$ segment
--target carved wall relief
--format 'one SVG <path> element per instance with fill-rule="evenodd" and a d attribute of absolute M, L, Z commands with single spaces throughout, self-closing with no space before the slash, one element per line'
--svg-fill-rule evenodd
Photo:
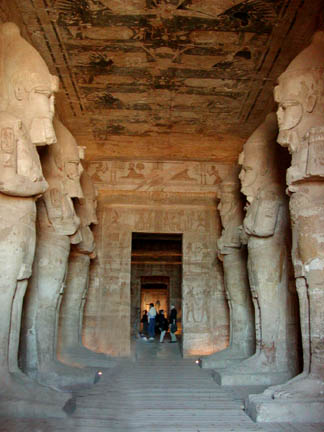
<path fill-rule="evenodd" d="M 203 162 L 133 162 L 107 161 L 95 161 L 87 163 L 87 170 L 94 182 L 101 186 L 99 187 L 106 190 L 125 190 L 148 191 L 174 191 L 191 192 L 206 191 L 215 192 L 222 178 L 227 175 L 230 168 L 226 165 Z"/>
<path fill-rule="evenodd" d="M 101 222 L 95 232 L 95 236 L 98 247 L 98 259 L 94 266 L 94 280 L 90 284 L 89 309 L 87 308 L 86 320 L 96 320 L 98 329 L 95 339 L 95 345 L 90 339 L 91 329 L 87 330 L 85 337 L 91 348 L 115 355 L 129 353 L 130 311 L 130 286 L 131 236 L 132 232 L 144 232 L 183 233 L 183 275 L 183 325 L 184 355 L 194 355 L 202 350 L 209 353 L 215 351 L 219 347 L 225 347 L 228 339 L 228 320 L 225 304 L 221 269 L 217 261 L 216 245 L 219 229 L 216 208 L 209 205 L 193 206 L 189 204 L 176 207 L 165 202 L 157 208 L 148 201 L 146 205 L 105 205 L 99 201 L 99 218 Z M 187 288 L 194 281 L 195 292 L 194 317 L 186 320 Z M 90 311 L 96 309 L 95 302 L 99 310 L 97 318 L 90 316 Z M 120 303 L 120 290 L 123 285 L 125 302 Z M 119 325 L 115 324 L 116 317 L 123 317 Z M 108 302 L 98 300 L 109 297 Z M 96 279 L 99 285 L 92 285 Z"/>

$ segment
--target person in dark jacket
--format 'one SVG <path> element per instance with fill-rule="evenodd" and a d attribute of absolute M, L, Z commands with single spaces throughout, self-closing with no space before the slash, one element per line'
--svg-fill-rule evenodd
<path fill-rule="evenodd" d="M 166 317 L 164 315 L 164 310 L 160 310 L 159 313 L 160 317 L 159 322 L 159 328 L 161 333 L 160 336 L 160 343 L 163 343 L 164 339 L 164 337 L 168 329 L 168 321 Z"/>
<path fill-rule="evenodd" d="M 161 310 L 158 310 L 157 313 L 155 323 L 155 332 L 156 334 L 160 334 L 161 333 L 160 326 Z"/>
<path fill-rule="evenodd" d="M 170 343 L 176 343 L 177 341 L 177 339 L 175 333 L 177 330 L 177 324 L 176 326 L 177 320 L 177 311 L 174 305 L 171 305 L 171 309 L 169 319 L 169 323 L 171 339 Z"/>
<path fill-rule="evenodd" d="M 144 310 L 143 316 L 142 317 L 141 322 L 143 326 L 142 327 L 142 334 L 143 336 L 147 336 L 148 332 L 148 319 L 147 310 Z"/>

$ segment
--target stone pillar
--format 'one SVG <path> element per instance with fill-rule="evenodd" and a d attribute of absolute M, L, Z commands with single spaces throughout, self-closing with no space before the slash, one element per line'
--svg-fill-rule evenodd
<path fill-rule="evenodd" d="M 26 362 L 26 370 L 41 383 L 59 389 L 67 389 L 71 386 L 90 384 L 95 381 L 95 371 L 64 365 L 56 359 L 58 318 L 61 300 L 64 292 L 70 246 L 70 242 L 76 243 L 82 241 L 80 236 L 73 236 L 79 227 L 80 221 L 75 212 L 72 198 L 83 198 L 80 182 L 80 176 L 83 171 L 79 156 L 79 150 L 73 137 L 59 120 L 55 118 L 54 122 L 57 138 L 57 142 L 41 153 L 41 160 L 45 177 L 50 186 L 38 204 L 36 253 L 31 281 L 29 288 L 30 301 L 26 302 L 26 324 L 25 328 L 27 351 L 29 357 Z"/>
<path fill-rule="evenodd" d="M 302 373 L 283 385 L 270 388 L 265 392 L 262 398 L 255 395 L 250 396 L 248 403 L 249 414 L 259 421 L 274 421 L 324 422 L 324 321 L 323 317 L 324 301 L 324 240 L 323 236 L 324 224 L 324 162 L 323 158 L 324 146 L 324 120 L 323 116 L 324 100 L 324 32 L 319 32 L 314 35 L 313 42 L 292 61 L 285 72 L 279 77 L 278 85 L 275 89 L 275 98 L 278 103 L 277 115 L 279 126 L 278 143 L 284 147 L 288 147 L 291 157 L 291 165 L 287 171 L 288 194 L 290 198 L 290 214 L 292 223 L 293 241 L 292 256 L 299 299 L 304 364 Z"/>
<path fill-rule="evenodd" d="M 289 274 L 289 231 L 288 204 L 284 192 L 284 187 L 277 161 L 277 152 L 278 148 L 276 144 L 277 126 L 275 114 L 268 114 L 266 119 L 245 144 L 240 160 L 242 167 L 240 175 L 243 193 L 247 198 L 247 210 L 243 226 L 243 237 L 247 240 L 248 250 L 248 272 L 255 313 L 256 351 L 253 356 L 243 361 L 239 365 L 217 372 L 217 381 L 222 384 L 229 385 L 269 385 L 283 382 L 297 373 L 296 355 L 294 346 L 292 342 L 296 340 L 295 329 L 291 324 L 295 319 L 291 315 L 293 297 L 290 293 L 288 284 Z"/>
<path fill-rule="evenodd" d="M 76 200 L 75 207 L 81 223 L 78 232 L 82 236 L 82 241 L 72 247 L 68 265 L 68 269 L 65 289 L 60 311 L 59 330 L 59 343 L 58 350 L 60 360 L 68 364 L 80 366 L 111 367 L 117 363 L 109 358 L 105 354 L 101 354 L 90 350 L 85 347 L 82 342 L 82 331 L 83 313 L 89 286 L 89 274 L 90 260 L 96 258 L 94 238 L 90 226 L 98 223 L 96 213 L 96 209 L 97 205 L 95 188 L 88 174 L 84 171 L 81 176 L 81 185 L 84 197 Z"/>
<path fill-rule="evenodd" d="M 253 354 L 255 349 L 255 339 L 254 330 L 253 309 L 250 292 L 247 271 L 247 256 L 246 247 L 242 246 L 240 238 L 240 229 L 243 222 L 243 208 L 240 193 L 240 186 L 237 169 L 220 184 L 220 202 L 218 207 L 220 214 L 223 227 L 222 234 L 217 243 L 219 257 L 223 264 L 226 296 L 230 312 L 230 342 L 227 348 L 210 356 L 203 358 L 201 362 L 203 368 L 221 368 L 233 365 L 239 362 Z"/>
<path fill-rule="evenodd" d="M 34 256 L 36 235 L 35 228 L 36 209 L 35 200 L 49 187 L 43 175 L 36 146 L 51 144 L 57 139 L 52 125 L 53 107 L 53 93 L 59 89 L 56 77 L 51 76 L 45 63 L 36 50 L 23 39 L 17 26 L 11 22 L 0 26 L 0 43 L 1 47 L 0 66 L 0 174 L 0 200 L 1 204 L 0 256 L 1 275 L 0 306 L 0 368 L 1 382 L 0 395 L 1 401 L 0 414 L 12 416 L 64 416 L 63 406 L 70 398 L 70 394 L 62 394 L 38 385 L 21 372 L 18 366 L 18 352 L 22 307 L 28 281 L 31 274 Z M 44 93 L 38 92 L 39 87 Z"/>

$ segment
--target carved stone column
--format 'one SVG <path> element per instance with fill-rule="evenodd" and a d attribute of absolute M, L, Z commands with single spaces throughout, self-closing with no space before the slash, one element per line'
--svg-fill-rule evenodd
<path fill-rule="evenodd" d="M 43 175 L 36 146 L 51 144 L 57 139 L 52 125 L 53 107 L 53 93 L 58 90 L 57 78 L 50 75 L 47 66 L 36 50 L 21 37 L 18 27 L 12 23 L 7 23 L 0 26 L 0 84 L 0 178 L 0 220 L 0 264 L 1 268 L 0 311 L 0 367 L 1 383 L 0 394 L 1 400 L 0 413 L 11 416 L 50 416 L 65 417 L 63 407 L 72 395 L 59 393 L 39 385 L 22 373 L 18 366 L 18 351 L 23 301 L 34 258 L 36 234 L 35 229 L 36 208 L 35 201 L 48 187 Z"/>
<path fill-rule="evenodd" d="M 83 170 L 80 161 L 78 147 L 73 137 L 60 121 L 55 119 L 54 124 L 58 141 L 43 152 L 41 158 L 44 174 L 49 184 L 49 188 L 38 203 L 36 252 L 32 278 L 29 289 L 32 300 L 27 303 L 25 312 L 29 326 L 26 331 L 27 343 L 27 352 L 31 355 L 27 359 L 26 370 L 41 383 L 60 389 L 67 389 L 74 385 L 83 385 L 95 383 L 95 372 L 77 367 L 71 367 L 56 360 L 58 320 L 61 301 L 64 294 L 68 261 L 71 240 L 76 243 L 81 241 L 81 236 L 73 236 L 79 228 L 80 220 L 75 213 L 72 198 L 83 198 L 82 190 L 80 184 L 80 176 Z"/>
<path fill-rule="evenodd" d="M 215 368 L 217 369 L 229 366 L 241 361 L 254 353 L 255 347 L 253 309 L 249 287 L 247 268 L 247 254 L 246 249 L 242 244 L 240 238 L 240 228 L 243 222 L 243 208 L 240 193 L 240 186 L 237 170 L 232 175 L 227 178 L 221 183 L 220 190 L 220 202 L 218 207 L 220 214 L 223 227 L 222 234 L 217 243 L 219 258 L 223 262 L 225 289 L 230 312 L 230 340 L 229 347 L 208 357 L 203 358 L 201 362 L 203 368 Z"/>
<path fill-rule="evenodd" d="M 269 385 L 283 382 L 298 373 L 294 343 L 296 339 L 296 328 L 292 325 L 294 321 L 291 305 L 293 298 L 289 290 L 288 282 L 289 276 L 289 232 L 288 203 L 284 193 L 284 188 L 277 162 L 277 147 L 275 139 L 277 134 L 277 125 L 274 113 L 269 115 L 259 128 L 252 135 L 246 143 L 240 160 L 242 167 L 240 176 L 242 185 L 242 191 L 247 198 L 247 210 L 243 226 L 248 248 L 248 272 L 255 313 L 256 351 L 254 355 L 235 366 L 216 373 L 217 381 L 222 384 L 229 385 Z"/>
<path fill-rule="evenodd" d="M 80 198 L 76 201 L 75 206 L 77 214 L 80 218 L 81 223 L 78 231 L 82 238 L 81 242 L 73 246 L 71 252 L 69 259 L 66 286 L 60 312 L 58 357 L 64 362 L 73 365 L 84 366 L 107 367 L 115 366 L 116 362 L 104 354 L 95 352 L 88 349 L 82 344 L 82 330 L 83 314 L 89 286 L 89 273 L 90 261 L 96 257 L 95 248 L 95 244 L 90 226 L 97 223 L 96 209 L 97 205 L 95 188 L 88 174 L 84 171 L 81 176 L 81 182 L 84 198 Z"/>
<path fill-rule="evenodd" d="M 323 317 L 324 303 L 324 240 L 323 236 L 324 226 L 324 120 L 323 116 L 324 100 L 324 32 L 317 32 L 314 37 L 312 43 L 292 61 L 285 72 L 279 77 L 278 85 L 275 89 L 275 98 L 278 103 L 277 115 L 279 126 L 278 143 L 284 147 L 288 147 L 291 157 L 291 165 L 287 171 L 288 194 L 290 195 L 290 214 L 292 223 L 293 241 L 292 256 L 299 299 L 304 365 L 302 373 L 283 385 L 269 388 L 262 397 L 255 395 L 250 396 L 248 403 L 249 414 L 258 421 L 281 421 L 324 422 L 324 321 Z"/>

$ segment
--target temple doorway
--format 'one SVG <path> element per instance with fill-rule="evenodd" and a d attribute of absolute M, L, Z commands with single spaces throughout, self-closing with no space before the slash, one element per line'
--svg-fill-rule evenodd
<path fill-rule="evenodd" d="M 169 303 L 169 290 L 170 276 L 141 276 L 141 316 L 145 310 L 149 310 L 150 303 L 154 304 L 157 311 L 162 310 L 167 314 L 170 308 Z"/>
<path fill-rule="evenodd" d="M 178 336 L 181 336 L 182 301 L 182 234 L 140 233 L 132 233 L 132 250 L 131 273 L 131 327 L 133 336 L 138 336 L 142 329 L 140 321 L 145 309 L 149 310 L 150 303 L 154 304 L 157 311 L 163 310 L 166 317 L 169 315 L 171 304 L 176 307 L 178 314 Z"/>

